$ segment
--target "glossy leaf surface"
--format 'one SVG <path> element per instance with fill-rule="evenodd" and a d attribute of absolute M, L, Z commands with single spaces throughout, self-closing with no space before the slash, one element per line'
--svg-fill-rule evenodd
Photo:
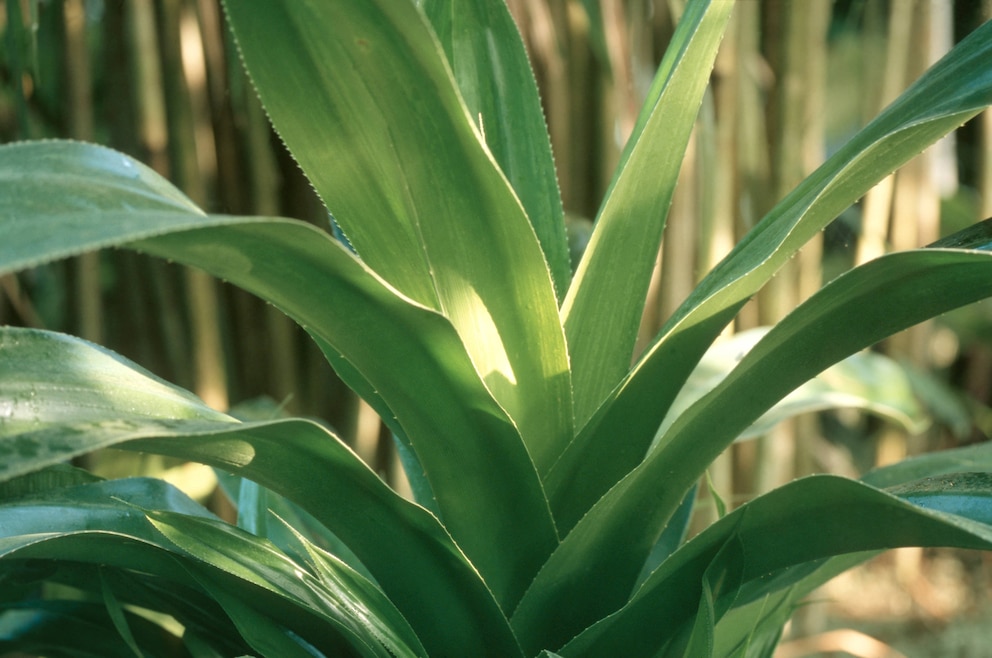
<path fill-rule="evenodd" d="M 516 649 L 504 619 L 485 584 L 433 516 L 395 494 L 356 455 L 328 431 L 309 421 L 293 420 L 247 423 L 193 419 L 185 421 L 135 417 L 123 419 L 112 419 L 72 425 L 48 424 L 30 433 L 0 433 L 0 446 L 11 447 L 0 464 L 0 472 L 6 480 L 93 450 L 113 445 L 196 460 L 248 477 L 293 500 L 330 529 L 350 547 L 412 623 L 427 646 L 438 648 L 477 642 L 511 652 Z M 79 357 L 66 362 L 91 365 L 108 359 L 114 367 L 123 367 L 123 360 L 84 341 L 35 330 L 4 328 L 1 332 L 18 340 L 5 342 L 13 359 L 20 350 L 31 352 L 51 339 L 64 348 L 71 347 Z M 79 387 L 60 387 L 57 374 L 44 379 L 50 386 L 45 404 L 71 406 L 80 395 Z M 108 405 L 115 400 L 121 407 L 140 387 L 140 378 L 132 377 L 124 389 L 100 388 Z M 68 381 L 83 381 L 86 370 L 75 372 L 66 368 L 61 374 Z M 420 600 L 430 590 L 436 608 L 425 610 Z M 6 397 L 5 379 L 0 377 L 0 398 Z M 147 380 L 154 391 L 163 386 L 159 380 Z M 458 618 L 459 634 L 446 626 Z M 432 610 L 447 610 L 440 619 Z M 395 560 L 398 553 L 405 556 L 402 563 Z"/>
<path fill-rule="evenodd" d="M 581 427 L 628 370 L 651 273 L 655 263 L 668 210 L 684 153 L 733 3 L 729 0 L 705 0 L 688 4 L 648 93 L 647 100 L 624 150 L 596 220 L 595 228 L 562 307 L 562 318 L 568 340 L 573 376 L 577 427 Z"/>
<path fill-rule="evenodd" d="M 339 354 L 347 354 L 350 367 L 341 373 L 345 378 L 358 372 L 359 391 L 373 386 L 401 425 L 431 483 L 446 526 L 504 604 L 513 604 L 557 540 L 537 473 L 513 423 L 486 390 L 451 325 L 445 318 L 398 295 L 329 235 L 303 223 L 287 219 L 246 218 L 158 211 L 170 198 L 157 190 L 168 185 L 144 166 L 108 149 L 67 142 L 45 142 L 6 146 L 0 152 L 0 211 L 6 218 L 0 243 L 0 271 L 115 243 L 194 266 L 236 284 L 273 303 Z M 65 170 L 71 171 L 73 185 L 62 194 L 53 194 Z M 42 212 L 38 198 L 53 197 L 51 213 Z M 123 189 L 129 193 L 119 198 L 114 192 Z"/>
<path fill-rule="evenodd" d="M 8 535 L 0 544 L 0 571 L 20 568 L 19 559 L 68 560 L 160 574 L 181 584 L 195 587 L 199 574 L 209 574 L 214 586 L 202 589 L 211 598 L 222 592 L 242 597 L 249 607 L 263 610 L 279 626 L 281 635 L 291 628 L 325 651 L 341 651 L 366 644 L 365 655 L 390 655 L 385 646 L 396 655 L 415 655 L 394 632 L 403 626 L 394 610 L 390 628 L 376 630 L 355 626 L 362 623 L 374 625 L 388 616 L 389 604 L 383 599 L 350 600 L 357 592 L 345 592 L 345 599 L 337 598 L 342 592 L 331 592 L 307 571 L 273 549 L 268 542 L 240 532 L 207 515 L 183 495 L 157 480 L 135 479 L 85 485 L 0 505 L 0 518 Z M 365 618 L 341 613 L 348 606 L 369 607 Z M 53 516 L 58 516 L 59 531 L 51 531 Z M 407 640 L 417 642 L 408 632 Z"/>
<path fill-rule="evenodd" d="M 756 580 L 783 568 L 830 556 L 901 546 L 952 546 L 989 549 L 992 545 L 992 526 L 967 518 L 923 509 L 893 495 L 847 479 L 830 476 L 815 476 L 791 483 L 745 505 L 704 531 L 652 574 L 621 611 L 597 623 L 559 651 L 562 655 L 652 655 L 679 633 L 680 624 L 692 624 L 692 612 L 700 599 L 703 575 L 730 539 L 741 544 L 735 558 L 740 559 L 741 577 L 744 581 Z M 984 482 L 983 490 L 989 492 L 989 481 Z M 657 624 L 656 619 L 665 619 L 667 623 Z"/>
<path fill-rule="evenodd" d="M 225 3 L 248 72 L 274 125 L 363 260 L 395 288 L 420 303 L 443 313 L 452 322 L 486 385 L 517 426 L 540 470 L 545 470 L 571 437 L 571 393 L 568 362 L 555 293 L 541 246 L 516 196 L 490 155 L 461 98 L 436 39 L 415 4 L 390 0 L 335 3 L 244 1 Z"/>
<path fill-rule="evenodd" d="M 780 202 L 699 285 L 665 325 L 623 382 L 612 392 L 563 455 L 545 481 L 556 518 L 561 522 L 558 499 L 565 499 L 581 513 L 640 462 L 675 397 L 703 354 L 743 305 L 808 240 L 882 178 L 992 102 L 992 21 L 977 28 L 885 110 Z M 582 491 L 568 490 L 568 483 L 582 482 Z"/>
<path fill-rule="evenodd" d="M 513 623 L 527 643 L 554 629 L 556 640 L 613 611 L 623 603 L 635 581 L 637 571 L 689 487 L 735 437 L 792 390 L 827 367 L 901 329 L 951 309 L 992 295 L 992 256 L 988 252 L 933 249 L 890 254 L 839 277 L 801 305 L 763 338 L 720 385 L 681 415 L 642 463 L 598 501 L 587 514 L 568 497 L 555 499 L 571 514 L 559 518 L 578 521 L 537 577 L 514 614 Z M 542 610 L 560 610 L 561 619 L 546 622 Z"/>

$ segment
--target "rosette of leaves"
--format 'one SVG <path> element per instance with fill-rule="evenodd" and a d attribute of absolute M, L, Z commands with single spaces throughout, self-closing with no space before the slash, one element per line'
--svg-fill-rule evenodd
<path fill-rule="evenodd" d="M 238 422 L 103 348 L 64 335 L 16 328 L 0 329 L 0 650 L 56 655 L 472 656 L 768 656 L 799 598 L 826 579 L 878 550 L 905 545 L 991 547 L 990 451 L 982 446 L 920 458 L 855 481 L 827 475 L 801 479 L 737 508 L 687 543 L 683 539 L 695 484 L 716 456 L 792 391 L 833 364 L 914 323 L 992 295 L 992 238 L 983 224 L 927 248 L 886 255 L 834 280 L 765 334 L 713 388 L 668 413 L 700 359 L 739 310 L 805 242 L 891 171 L 992 102 L 992 23 L 978 28 L 783 200 L 703 280 L 631 367 L 635 335 L 680 162 L 732 5 L 728 0 L 689 0 L 599 212 L 587 248 L 573 277 L 546 129 L 522 42 L 503 3 L 377 0 L 337 2 L 227 0 L 227 16 L 246 67 L 272 122 L 354 249 L 313 226 L 286 218 L 209 215 L 146 166 L 102 147 L 68 142 L 21 143 L 0 148 L 0 273 L 112 245 L 195 266 L 265 298 L 305 328 L 344 381 L 376 408 L 401 447 L 415 501 L 397 496 L 330 431 L 306 419 Z M 239 525 L 226 524 L 161 480 L 104 480 L 63 464 L 71 458 L 108 446 L 196 460 L 238 477 L 228 483 L 239 505 Z"/>

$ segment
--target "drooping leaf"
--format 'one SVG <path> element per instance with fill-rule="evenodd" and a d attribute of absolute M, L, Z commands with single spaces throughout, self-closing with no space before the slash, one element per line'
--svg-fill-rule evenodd
<path fill-rule="evenodd" d="M 774 647 L 785 623 L 806 596 L 835 576 L 876 555 L 877 551 L 853 553 L 822 559 L 785 569 L 778 573 L 745 584 L 739 596 L 740 604 L 721 621 L 722 628 L 718 632 L 722 655 L 746 655 L 740 652 L 747 646 L 751 647 L 746 656 L 762 656 L 760 646 Z M 989 473 L 992 468 L 992 452 L 987 444 L 976 445 L 931 453 L 873 470 L 862 480 L 879 488 L 885 487 L 891 492 L 911 492 L 928 483 L 931 490 L 934 479 L 952 474 L 966 480 L 974 478 L 976 473 Z"/>
<path fill-rule="evenodd" d="M 439 653 L 478 643 L 510 655 L 517 650 L 502 613 L 477 572 L 433 516 L 392 492 L 353 452 L 321 426 L 308 421 L 292 420 L 234 424 L 230 419 L 172 421 L 134 416 L 100 422 L 89 416 L 82 425 L 42 425 L 39 430 L 0 437 L 0 481 L 28 473 L 100 447 L 106 447 L 143 437 L 158 437 L 124 446 L 199 461 L 246 476 L 293 500 L 324 524 L 351 548 L 412 623 L 426 646 Z M 19 358 L 13 352 L 22 349 L 32 352 L 50 340 L 81 355 L 66 360 L 67 368 L 59 373 L 47 373 L 44 381 L 51 385 L 42 402 L 56 407 L 92 393 L 83 386 L 85 371 L 73 372 L 73 363 L 106 371 L 127 366 L 123 360 L 86 342 L 46 332 L 8 327 L 0 329 L 0 334 L 19 338 L 5 343 L 10 359 Z M 126 410 L 126 401 L 142 389 L 141 377 L 117 378 L 127 383 L 127 388 L 99 387 L 109 417 L 116 404 Z M 16 387 L 21 379 L 0 377 L 0 399 L 5 399 L 8 380 Z M 424 608 L 421 597 L 430 590 L 435 608 Z M 59 387 L 60 376 L 79 385 Z M 164 384 L 151 378 L 148 385 L 154 390 Z M 448 627 L 457 620 L 457 633 Z M 30 380 L 30 371 L 18 376 Z M 191 397 L 190 405 L 203 405 Z"/>
<path fill-rule="evenodd" d="M 192 418 L 236 422 L 225 415 L 212 409 L 189 392 L 171 385 L 133 363 L 101 347 L 78 338 L 55 333 L 0 327 L 0 435 L 11 436 L 27 430 L 58 423 L 131 418 Z"/>
<path fill-rule="evenodd" d="M 329 235 L 301 222 L 284 219 L 206 216 L 159 191 L 169 185 L 144 166 L 108 149 L 68 142 L 13 144 L 0 151 L 0 272 L 114 243 L 199 267 L 269 300 L 318 338 L 321 346 L 347 357 L 350 367 L 340 372 L 347 382 L 350 375 L 361 393 L 374 387 L 381 412 L 386 406 L 401 425 L 435 493 L 444 523 L 504 605 L 512 605 L 558 540 L 533 462 L 514 423 L 488 391 L 449 320 L 400 296 Z M 552 367 L 543 374 L 567 384 Z M 566 414 L 568 402 L 547 406 Z M 63 172 L 69 172 L 67 188 L 61 188 Z M 542 406 L 530 406 L 536 419 Z"/>
<path fill-rule="evenodd" d="M 803 413 L 840 408 L 856 408 L 872 413 L 897 424 L 910 433 L 921 433 L 929 424 L 929 418 L 914 392 L 912 375 L 896 361 L 880 353 L 860 352 L 832 366 L 790 393 L 738 436 L 737 440 L 751 439 L 766 433 L 779 422 Z M 686 409 L 708 392 L 716 387 L 758 340 L 768 332 L 768 328 L 758 328 L 739 333 L 728 339 L 718 341 L 703 357 L 676 398 L 657 434 L 662 435 Z"/>
<path fill-rule="evenodd" d="M 908 326 L 951 309 L 992 295 L 992 256 L 988 252 L 933 249 L 890 254 L 840 276 L 792 312 L 763 338 L 716 388 L 681 415 L 646 458 L 581 517 L 584 508 L 563 497 L 552 498 L 569 514 L 558 518 L 578 521 L 539 573 L 511 620 L 526 643 L 554 628 L 557 639 L 613 611 L 625 602 L 641 565 L 685 493 L 735 437 L 792 390 L 832 364 Z M 546 622 L 538 610 L 561 611 L 555 622 Z"/>
<path fill-rule="evenodd" d="M 758 580 L 781 569 L 826 557 L 899 546 L 952 546 L 989 549 L 992 545 L 992 526 L 967 518 L 924 509 L 893 495 L 848 479 L 831 476 L 814 476 L 794 482 L 746 504 L 700 534 L 652 574 L 621 611 L 592 626 L 558 651 L 562 655 L 654 655 L 665 643 L 691 628 L 695 606 L 701 597 L 703 575 L 728 540 L 740 542 L 739 554 L 742 581 Z M 683 655 L 676 650 L 667 655 Z"/>
<path fill-rule="evenodd" d="M 341 605 L 310 573 L 274 550 L 271 544 L 221 523 L 200 510 L 194 515 L 169 510 L 170 506 L 193 510 L 197 505 L 158 480 L 130 479 L 83 485 L 0 506 L 4 535 L 0 540 L 0 571 L 18 567 L 21 560 L 70 561 L 164 576 L 179 584 L 194 587 L 211 597 L 235 595 L 282 627 L 282 633 L 291 630 L 306 638 L 325 653 L 352 652 L 363 644 L 380 649 L 357 653 L 367 655 L 414 655 L 400 643 L 386 649 L 381 640 L 356 625 L 370 622 L 342 614 Z M 197 587 L 199 574 L 209 574 L 213 587 Z M 53 516 L 57 516 L 59 530 L 51 531 Z M 380 613 L 373 607 L 367 617 L 374 618 Z M 182 529 L 177 535 L 169 533 L 170 528 Z M 142 507 L 152 501 L 154 510 Z"/>
<path fill-rule="evenodd" d="M 944 450 L 911 457 L 903 461 L 870 471 L 862 479 L 867 483 L 877 487 L 893 487 L 929 477 L 937 477 L 949 474 L 965 472 L 992 472 L 992 462 L 989 458 L 988 446 L 983 443 L 949 450 Z"/>

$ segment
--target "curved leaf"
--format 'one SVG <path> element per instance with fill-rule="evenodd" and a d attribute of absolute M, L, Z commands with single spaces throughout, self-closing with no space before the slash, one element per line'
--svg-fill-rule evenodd
<path fill-rule="evenodd" d="M 163 419 L 186 418 L 234 422 L 232 418 L 210 408 L 193 394 L 171 385 L 137 365 L 101 347 L 83 340 L 62 334 L 6 327 L 0 327 L 0 436 L 9 436 L 45 425 L 99 420 L 154 417 Z"/>
<path fill-rule="evenodd" d="M 442 653 L 480 641 L 479 651 L 488 646 L 509 656 L 518 651 L 502 614 L 475 570 L 433 516 L 394 493 L 345 445 L 318 425 L 302 419 L 259 423 L 233 423 L 228 419 L 167 420 L 126 414 L 126 401 L 146 388 L 157 391 L 165 385 L 155 378 L 143 382 L 139 373 L 98 381 L 93 391 L 85 389 L 86 372 L 111 373 L 127 369 L 127 361 L 84 341 L 37 330 L 0 328 L 0 335 L 18 337 L 6 343 L 5 356 L 16 362 L 21 349 L 32 355 L 50 343 L 77 356 L 63 361 L 68 367 L 45 376 L 48 394 L 39 398 L 41 417 L 48 413 L 47 406 L 70 408 L 88 395 L 104 395 L 97 417 L 80 412 L 84 424 L 69 425 L 40 423 L 35 431 L 18 433 L 0 432 L 0 480 L 6 480 L 102 447 L 114 445 L 196 460 L 248 477 L 293 500 L 330 529 L 353 550 L 418 631 L 426 646 Z M 0 400 L 8 397 L 6 386 L 33 381 L 29 370 L 16 377 L 0 377 Z M 113 408 L 121 408 L 121 418 L 99 422 L 99 413 L 114 419 Z M 126 382 L 124 389 L 103 385 L 104 381 Z M 432 591 L 432 606 L 424 606 L 423 596 Z M 194 411 L 203 406 L 190 396 L 189 404 Z M 141 437 L 155 438 L 122 445 Z M 60 386 L 61 381 L 74 382 L 74 386 Z M 77 372 L 71 368 L 75 364 L 85 369 Z M 448 627 L 455 622 L 458 633 Z"/>
<path fill-rule="evenodd" d="M 667 323 L 622 383 L 616 387 L 563 455 L 555 470 L 546 478 L 549 497 L 558 520 L 556 489 L 563 483 L 582 481 L 583 511 L 640 462 L 674 398 L 705 351 L 751 295 L 758 291 L 788 258 L 838 214 L 889 173 L 992 102 L 992 22 L 986 23 L 964 39 L 890 106 L 780 202 L 700 284 Z M 597 464 L 595 471 L 581 471 L 588 464 Z"/>
<path fill-rule="evenodd" d="M 779 422 L 803 413 L 841 408 L 858 408 L 898 424 L 911 433 L 921 433 L 929 424 L 929 419 L 914 392 L 911 377 L 899 363 L 881 353 L 861 352 L 852 355 L 809 380 L 791 392 L 739 435 L 736 440 L 746 440 L 766 433 Z M 767 334 L 770 328 L 756 328 L 739 333 L 725 340 L 719 340 L 707 351 L 677 397 L 658 431 L 659 436 L 663 435 L 682 413 L 705 394 L 717 386 L 760 338 Z"/>
<path fill-rule="evenodd" d="M 749 644 L 753 647 L 757 636 L 775 639 L 781 632 L 782 627 L 805 596 L 838 574 L 876 555 L 877 550 L 864 553 L 847 554 L 788 568 L 778 574 L 745 584 L 738 599 L 740 603 L 720 623 L 719 635 L 722 655 L 739 655 L 733 652 Z M 936 477 L 954 474 L 955 479 L 973 479 L 976 473 L 992 473 L 992 451 L 986 443 L 932 453 L 873 470 L 861 480 L 877 488 L 888 487 L 891 493 L 911 492 Z M 903 485 L 902 491 L 891 485 Z"/>
<path fill-rule="evenodd" d="M 732 6 L 732 0 L 705 0 L 688 4 L 658 70 L 644 106 L 625 148 L 597 218 L 594 229 L 561 310 L 571 358 L 577 427 L 581 427 L 628 370 L 652 270 L 655 263 L 668 210 L 688 141 Z"/>
<path fill-rule="evenodd" d="M 535 79 L 519 32 L 506 3 L 481 0 L 426 0 L 422 6 L 442 46 L 470 116 L 475 119 L 486 145 L 519 198 L 540 241 L 559 299 L 565 294 L 571 277 L 569 253 L 565 232 L 564 217 L 548 133 Z"/>
<path fill-rule="evenodd" d="M 137 614 L 125 612 L 128 624 L 137 636 L 141 653 L 136 654 L 132 649 L 122 646 L 103 604 L 83 601 L 45 600 L 0 607 L 1 630 L 0 635 L 0 655 L 53 655 L 98 656 L 106 658 L 132 658 L 137 655 L 153 658 L 168 658 L 181 641 L 161 626 Z"/>
<path fill-rule="evenodd" d="M 436 39 L 414 3 L 385 0 L 340 3 L 243 1 L 225 3 L 247 69 L 276 128 L 363 260 L 391 285 L 419 303 L 442 312 L 455 327 L 484 382 L 515 423 L 542 473 L 572 437 L 572 424 L 568 359 L 551 277 L 540 244 L 517 198 L 488 152 L 461 99 Z"/>
<path fill-rule="evenodd" d="M 980 443 L 974 445 L 929 453 L 909 458 L 900 462 L 876 469 L 867 473 L 861 480 L 876 487 L 893 487 L 929 477 L 934 477 L 963 472 L 983 472 L 992 473 L 992 459 L 990 459 L 988 444 Z"/>
<path fill-rule="evenodd" d="M 387 404 L 411 444 L 434 490 L 444 523 L 505 606 L 514 604 L 536 570 L 558 541 L 537 472 L 514 424 L 491 397 L 448 319 L 402 298 L 329 235 L 301 222 L 285 219 L 206 216 L 196 211 L 159 211 L 164 204 L 175 204 L 157 188 L 167 184 L 140 164 L 104 148 L 68 142 L 17 144 L 0 150 L 0 206 L 0 272 L 99 246 L 118 244 L 198 267 L 267 299 L 303 326 L 327 350 L 346 356 L 350 366 L 339 373 L 362 392 L 374 387 L 381 412 Z M 58 192 L 64 170 L 72 173 L 67 194 Z M 50 213 L 38 201 L 52 198 Z M 15 181 L 14 171 L 29 176 Z"/>
<path fill-rule="evenodd" d="M 830 556 L 903 546 L 947 546 L 992 549 L 992 526 L 964 517 L 924 509 L 898 497 L 857 482 L 833 476 L 812 476 L 792 483 L 746 504 L 700 534 L 654 572 L 621 610 L 589 628 L 558 651 L 563 656 L 594 655 L 655 655 L 664 644 L 691 629 L 693 612 L 702 594 L 701 585 L 705 573 L 729 541 L 737 541 L 742 581 L 756 581 L 777 570 Z M 981 490 L 992 494 L 991 482 L 986 479 Z"/>
<path fill-rule="evenodd" d="M 511 619 L 526 644 L 548 630 L 540 610 L 559 610 L 562 616 L 556 628 L 558 640 L 616 609 L 626 600 L 639 568 L 687 490 L 735 437 L 792 390 L 833 363 L 911 325 L 951 309 L 992 295 L 992 253 L 934 249 L 897 253 L 879 258 L 834 280 L 791 313 L 765 336 L 718 386 L 681 415 L 642 463 L 598 501 L 583 517 L 584 506 L 564 507 L 573 501 L 559 498 L 569 518 L 579 520 L 540 572 Z"/>
<path fill-rule="evenodd" d="M 284 629 L 291 629 L 331 656 L 343 651 L 369 655 L 416 655 L 405 642 L 417 642 L 407 628 L 404 640 L 402 619 L 383 596 L 358 599 L 359 592 L 331 591 L 307 571 L 274 549 L 268 542 L 239 531 L 199 511 L 194 515 L 169 510 L 177 501 L 183 510 L 198 507 L 166 484 L 152 479 L 131 479 L 90 484 L 55 491 L 0 506 L 0 524 L 5 534 L 0 540 L 0 570 L 18 567 L 18 561 L 25 559 L 82 562 L 149 573 L 159 572 L 178 583 L 196 587 L 198 574 L 208 574 L 214 586 L 201 589 L 210 597 L 233 595 L 241 597 L 251 609 L 261 610 Z M 386 618 L 392 627 L 372 629 Z M 53 517 L 57 517 L 59 530 L 52 531 Z M 348 614 L 355 609 L 364 610 L 364 616 Z"/>

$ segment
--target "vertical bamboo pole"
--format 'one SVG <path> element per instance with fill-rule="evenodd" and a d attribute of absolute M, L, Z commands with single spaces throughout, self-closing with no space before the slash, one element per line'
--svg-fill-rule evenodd
<path fill-rule="evenodd" d="M 781 199 L 811 170 L 810 154 L 823 149 L 822 107 L 818 101 L 822 96 L 823 78 L 821 61 L 825 60 L 826 36 L 830 7 L 819 0 L 801 2 L 781 1 L 764 4 L 767 29 L 766 50 L 777 80 L 769 103 L 770 146 L 772 150 L 770 187 L 772 199 Z M 785 265 L 759 296 L 759 314 L 762 325 L 772 325 L 781 320 L 804 298 L 819 288 L 822 238 L 818 235 L 800 250 L 798 257 Z M 797 444 L 799 421 L 788 421 L 780 424 L 758 443 L 762 454 L 757 472 L 757 491 L 764 491 L 787 482 L 794 477 L 797 461 L 809 461 Z"/>
<path fill-rule="evenodd" d="M 907 11 L 905 6 L 889 11 L 884 57 L 883 76 L 877 87 L 874 81 L 868 80 L 863 98 L 871 98 L 873 89 L 879 90 L 873 103 L 867 105 L 865 115 L 869 117 L 875 115 L 898 95 L 906 86 L 907 59 L 910 51 L 913 12 Z M 889 176 L 867 193 L 862 204 L 862 226 L 855 257 L 855 264 L 862 264 L 887 252 L 889 218 L 891 209 L 894 181 L 894 176 Z M 878 35 L 871 29 L 865 31 L 866 52 L 869 56 L 878 49 Z M 879 11 L 882 5 L 877 3 L 868 10 Z"/>
<path fill-rule="evenodd" d="M 92 79 L 89 50 L 86 37 L 86 13 L 83 0 L 64 0 L 63 7 L 64 51 L 64 74 L 68 132 L 71 138 L 91 142 L 94 137 L 94 121 L 92 97 Z M 99 343 L 103 342 L 103 318 L 101 300 L 100 265 L 101 258 L 99 252 L 91 252 L 76 259 L 74 263 L 75 278 L 74 287 L 76 300 L 77 330 L 81 337 Z"/>
<path fill-rule="evenodd" d="M 205 177 L 214 174 L 216 163 L 213 155 L 212 132 L 194 117 L 194 103 L 202 110 L 205 106 L 204 97 L 205 74 L 199 36 L 193 22 L 183 23 L 183 6 L 181 0 L 161 0 L 157 7 L 161 37 L 160 48 L 169 127 L 169 148 L 171 156 L 173 180 L 198 204 L 207 206 L 208 192 Z M 219 300 L 214 280 L 200 270 L 187 269 L 185 275 L 187 301 L 193 339 L 193 355 L 196 393 L 209 405 L 219 409 L 227 409 L 228 395 L 220 328 Z"/>
<path fill-rule="evenodd" d="M 155 7 L 152 0 L 133 0 L 123 7 L 123 21 L 127 35 L 126 60 L 129 64 L 130 89 L 133 94 L 135 122 L 135 155 L 163 176 L 169 177 L 168 131 L 162 67 L 159 57 L 159 36 L 156 29 Z M 125 257 L 123 261 L 130 274 L 127 279 L 132 288 L 132 296 L 137 299 L 147 294 L 144 290 L 134 289 L 142 279 L 148 282 L 157 312 L 157 321 L 144 326 L 161 329 L 161 352 L 165 353 L 163 373 L 172 371 L 171 380 L 187 388 L 193 388 L 193 377 L 188 366 L 189 346 L 170 268 L 160 261 L 150 261 Z M 148 337 L 152 332 L 143 332 L 140 337 L 147 352 L 152 350 Z M 118 9 L 111 6 L 106 9 L 113 15 Z"/>
<path fill-rule="evenodd" d="M 766 63 L 760 52 L 760 4 L 747 2 L 735 6 L 735 56 L 738 62 L 739 84 L 736 102 L 729 120 L 733 122 L 736 177 L 735 219 L 738 235 L 742 236 L 754 226 L 769 206 L 769 156 L 764 113 L 764 96 L 771 84 L 771 76 Z M 734 492 L 736 496 L 749 496 L 756 490 L 755 477 L 759 464 L 758 442 L 750 441 L 733 446 L 734 462 Z M 744 306 L 738 315 L 735 325 L 736 330 L 749 329 L 759 324 L 757 299 Z"/>
<path fill-rule="evenodd" d="M 987 109 L 977 117 L 978 131 L 976 188 L 978 193 L 977 221 L 992 217 L 992 111 Z M 988 374 L 992 369 L 992 349 L 983 344 L 978 343 L 970 347 L 966 360 L 967 368 L 964 377 L 964 388 L 974 399 L 988 405 L 992 394 L 992 386 Z M 980 20 L 992 20 L 992 0 L 982 0 Z"/>
<path fill-rule="evenodd" d="M 806 51 L 803 75 L 805 80 L 802 109 L 804 126 L 799 154 L 803 177 L 811 173 L 825 160 L 827 88 L 828 31 L 830 26 L 832 6 L 830 0 L 817 0 L 808 4 L 804 29 L 810 46 Z M 797 261 L 798 267 L 797 287 L 799 302 L 804 301 L 822 287 L 823 237 L 821 232 L 800 251 Z M 797 419 L 797 438 L 795 467 L 797 475 L 811 474 L 815 469 L 813 454 L 814 442 L 820 440 L 818 421 L 815 416 L 807 415 Z"/>
<path fill-rule="evenodd" d="M 938 181 L 941 169 L 949 169 L 956 179 L 956 167 L 953 152 L 948 159 L 945 149 L 943 157 L 939 146 L 928 148 L 896 173 L 890 229 L 890 239 L 894 250 L 914 249 L 939 238 L 940 206 L 940 185 Z M 917 0 L 912 11 L 911 49 L 907 64 L 908 79 L 915 79 L 949 48 L 951 23 L 948 4 L 932 0 Z M 887 351 L 925 367 L 929 365 L 928 348 L 934 324 L 931 320 L 894 336 L 885 343 Z M 912 451 L 906 437 L 901 433 L 885 433 L 879 447 L 879 459 L 888 462 L 900 460 Z M 926 437 L 915 437 L 920 441 Z"/>

